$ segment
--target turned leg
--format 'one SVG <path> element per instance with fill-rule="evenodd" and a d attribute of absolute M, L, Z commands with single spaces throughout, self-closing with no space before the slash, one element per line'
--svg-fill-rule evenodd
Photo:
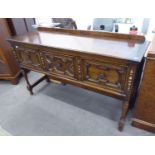
<path fill-rule="evenodd" d="M 29 90 L 31 96 L 32 94 L 33 96 L 33 92 L 32 89 L 33 89 L 28 79 L 27 72 L 24 70 L 22 70 L 22 73 L 26 81 L 27 85 L 27 89 Z"/>
<path fill-rule="evenodd" d="M 45 81 L 50 82 L 49 77 L 46 75 L 43 76 L 32 84 L 31 85 L 28 79 L 27 71 L 23 70 L 22 69 L 22 73 L 26 81 L 27 85 L 27 89 L 29 90 L 31 96 L 32 94 L 33 96 L 33 88 L 43 81 L 43 80 L 47 80 Z"/>
<path fill-rule="evenodd" d="M 124 127 L 125 121 L 129 108 L 129 101 L 125 101 L 122 105 L 122 112 L 119 123 L 118 129 L 121 131 L 122 131 Z"/>

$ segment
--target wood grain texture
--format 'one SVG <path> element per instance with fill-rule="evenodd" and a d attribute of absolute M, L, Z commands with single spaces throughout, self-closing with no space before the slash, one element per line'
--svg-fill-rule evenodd
<path fill-rule="evenodd" d="M 87 37 L 82 35 L 81 36 L 64 34 L 46 31 L 39 31 L 35 33 L 30 33 L 26 35 L 22 36 L 17 36 L 12 38 L 8 40 L 11 44 L 14 50 L 15 56 L 22 68 L 32 70 L 44 74 L 48 77 L 62 82 L 67 83 L 103 94 L 104 94 L 123 100 L 122 111 L 121 118 L 119 124 L 119 130 L 123 129 L 126 116 L 129 109 L 130 101 L 131 97 L 135 96 L 135 92 L 138 86 L 136 81 L 138 74 L 137 74 L 144 55 L 148 44 L 146 41 L 140 43 L 137 41 L 135 46 L 133 47 L 128 46 L 128 42 L 127 40 L 112 38 L 110 33 L 110 37 L 97 38 L 92 36 Z M 33 85 L 30 85 L 26 74 L 24 74 L 30 93 L 33 94 L 32 91 Z M 130 55 L 135 54 L 140 55 L 136 60 L 132 60 Z"/>
<path fill-rule="evenodd" d="M 135 111 L 134 113 L 133 126 L 137 127 L 150 131 L 155 132 L 155 35 L 150 46 L 148 50 L 148 54 L 146 60 L 145 66 L 144 73 L 141 85 L 139 94 L 136 105 Z"/>
<path fill-rule="evenodd" d="M 136 38 L 138 36 L 131 36 L 133 37 L 131 39 L 126 38 L 127 39 L 122 39 L 124 38 L 124 34 L 119 34 L 104 32 L 99 32 L 103 35 L 102 38 L 95 38 L 94 39 L 93 34 L 88 36 L 90 37 L 84 36 L 80 36 L 75 34 L 71 35 L 69 34 L 61 33 L 61 32 L 60 28 L 56 31 L 38 31 L 34 33 L 28 33 L 27 35 L 17 36 L 12 38 L 13 40 L 17 42 L 21 42 L 27 44 L 32 44 L 44 46 L 49 47 L 53 47 L 61 49 L 71 50 L 77 52 L 91 53 L 93 54 L 114 57 L 121 59 L 132 60 L 130 61 L 140 62 L 142 59 L 145 51 L 148 46 L 149 42 L 143 40 L 142 39 L 140 43 L 138 39 L 137 41 Z M 132 42 L 134 41 L 134 43 L 131 47 L 130 44 Z M 135 40 L 130 40 L 133 38 L 135 37 Z M 72 30 L 73 32 L 78 30 Z M 129 37 L 130 38 L 130 35 L 126 35 Z M 106 37 L 103 36 L 106 34 Z M 60 30 L 60 32 L 58 32 L 58 30 Z M 52 27 L 51 30 L 53 29 Z M 108 36 L 109 33 L 109 38 Z"/>
<path fill-rule="evenodd" d="M 122 33 L 105 32 L 101 31 L 96 31 L 80 30 L 76 30 L 66 29 L 60 28 L 62 29 L 56 28 L 52 28 L 40 26 L 40 27 L 37 28 L 39 32 L 40 31 L 48 32 L 57 33 L 66 34 L 70 35 L 83 36 L 97 38 L 105 38 L 105 37 L 109 38 L 109 37 L 114 39 L 127 40 L 132 40 L 140 42 L 144 42 L 145 40 L 145 36 L 143 35 L 130 35 Z"/>
<path fill-rule="evenodd" d="M 138 125 L 140 127 L 144 129 L 147 129 L 150 131 L 150 130 L 155 132 L 155 96 L 154 91 L 155 93 L 155 58 L 152 58 L 148 57 L 146 61 L 145 69 L 144 74 L 144 76 L 142 82 L 138 99 L 136 105 L 134 117 L 134 121 L 133 125 L 136 126 L 136 123 L 141 124 L 142 126 Z M 147 124 L 149 123 L 154 125 L 154 126 L 149 125 Z M 154 127 L 154 129 L 149 129 L 149 126 L 152 128 Z M 147 126 L 147 127 L 144 128 L 143 126 Z M 141 121 L 139 121 L 135 120 L 137 119 Z M 145 123 L 146 121 L 147 123 Z"/>
<path fill-rule="evenodd" d="M 13 84 L 16 84 L 17 82 L 17 76 L 20 70 L 19 71 L 19 67 L 13 55 L 11 46 L 10 45 L 6 40 L 7 38 L 11 36 L 11 33 L 6 19 L 4 18 L 0 18 L 0 66 L 1 64 L 0 69 L 0 79 L 9 80 L 11 80 Z"/>

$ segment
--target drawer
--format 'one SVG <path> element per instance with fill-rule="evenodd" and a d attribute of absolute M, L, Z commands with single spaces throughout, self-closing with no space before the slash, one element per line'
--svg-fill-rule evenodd
<path fill-rule="evenodd" d="M 47 72 L 52 75 L 54 75 L 65 78 L 76 79 L 76 75 L 75 58 L 73 56 L 65 54 L 62 54 L 62 53 L 58 51 L 54 51 L 50 50 L 51 51 L 40 51 L 41 59 L 44 67 L 43 67 L 45 72 Z"/>
<path fill-rule="evenodd" d="M 125 94 L 127 76 L 128 68 L 126 65 L 114 63 L 108 62 L 102 62 L 90 60 L 83 60 L 83 79 L 86 83 L 102 88 L 110 90 L 115 90 L 113 91 L 118 92 L 124 94 Z"/>
<path fill-rule="evenodd" d="M 21 46 L 15 46 L 15 55 L 18 61 L 22 66 L 26 67 L 30 68 L 28 67 L 41 70 L 43 68 L 41 62 L 40 56 L 38 50 L 38 49 L 31 47 L 23 46 L 19 45 Z"/>
<path fill-rule="evenodd" d="M 65 78 L 68 78 L 75 79 L 76 75 L 75 68 L 75 60 L 73 56 L 65 54 L 63 54 L 57 50 L 57 51 L 49 49 L 47 51 L 42 48 L 32 47 L 31 46 L 19 45 L 20 46 L 15 46 L 15 54 L 18 61 L 23 67 L 28 68 L 32 68 L 37 70 L 44 71 L 45 73 L 61 77 L 62 75 L 64 79 Z"/>

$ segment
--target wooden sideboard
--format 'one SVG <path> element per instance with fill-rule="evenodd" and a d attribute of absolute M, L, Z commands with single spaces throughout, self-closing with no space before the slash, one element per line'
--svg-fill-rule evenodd
<path fill-rule="evenodd" d="M 103 94 L 104 94 L 123 100 L 122 108 L 122 112 L 119 123 L 119 130 L 123 129 L 126 116 L 129 109 L 131 98 L 135 96 L 138 85 L 138 82 L 140 78 L 140 71 L 143 65 L 143 57 L 148 46 L 149 42 L 146 41 L 144 36 L 136 35 L 119 34 L 106 32 L 96 32 L 76 30 L 69 30 L 54 28 L 49 28 L 39 27 L 37 32 L 31 33 L 25 34 L 27 35 L 16 36 L 9 39 L 8 40 L 12 46 L 16 57 L 21 67 L 41 73 L 46 74 L 41 79 L 37 80 L 34 84 L 30 84 L 27 74 L 23 71 L 21 72 L 23 73 L 27 83 L 27 87 L 31 94 L 33 94 L 32 89 L 38 84 L 45 79 L 49 82 L 49 78 L 90 90 Z"/>
<path fill-rule="evenodd" d="M 132 121 L 133 126 L 150 131 L 155 132 L 155 35 L 152 42 L 150 45 L 146 59 L 144 73 L 141 84 L 139 93 L 136 104 L 134 114 L 133 123 Z"/>

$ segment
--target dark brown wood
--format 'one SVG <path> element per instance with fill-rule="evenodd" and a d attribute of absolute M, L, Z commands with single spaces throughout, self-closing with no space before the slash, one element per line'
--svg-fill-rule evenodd
<path fill-rule="evenodd" d="M 134 86 L 137 78 L 137 69 L 139 69 L 141 63 L 147 47 L 149 42 L 140 40 L 136 35 L 134 39 L 135 45 L 131 47 L 129 43 L 133 37 L 127 36 L 124 40 L 124 35 L 116 34 L 109 33 L 109 38 L 107 33 L 101 33 L 103 36 L 99 38 L 94 37 L 94 34 L 89 34 L 89 37 L 76 35 L 76 30 L 72 31 L 72 35 L 63 33 L 60 32 L 63 30 L 57 29 L 52 30 L 48 31 L 39 30 L 38 32 L 34 33 L 30 33 L 26 35 L 14 37 L 8 40 L 11 44 L 14 49 L 14 52 L 18 61 L 22 68 L 24 68 L 45 74 L 47 76 L 55 80 L 61 81 L 63 83 L 67 83 L 103 94 L 104 94 L 123 100 L 123 104 L 122 113 L 119 124 L 119 130 L 123 129 L 126 116 L 129 108 L 131 96 L 134 96 L 135 92 L 134 89 L 137 89 L 137 86 Z M 28 87 L 32 94 L 32 86 L 25 75 Z"/>
<path fill-rule="evenodd" d="M 126 35 L 126 39 L 122 39 L 124 38 L 124 34 L 122 35 L 114 33 L 109 33 L 109 38 L 107 32 L 102 32 L 102 38 L 94 38 L 93 34 L 88 37 L 76 35 L 70 35 L 62 33 L 61 35 L 61 30 L 62 29 L 57 29 L 57 31 L 56 32 L 44 31 L 40 31 L 32 33 L 29 33 L 25 35 L 13 37 L 14 42 L 18 43 L 28 45 L 30 45 L 37 44 L 35 45 L 40 47 L 38 48 L 52 48 L 53 50 L 57 50 L 57 48 L 63 51 L 65 49 L 68 54 L 71 53 L 73 54 L 73 51 L 77 52 L 75 53 L 81 55 L 81 53 L 88 53 L 92 55 L 100 57 L 101 55 L 124 60 L 129 60 L 137 62 L 137 61 L 140 62 L 142 57 L 143 57 L 144 51 L 143 49 L 146 49 L 148 45 L 148 41 L 143 41 L 139 42 L 139 39 L 136 40 L 137 36 L 135 34 L 134 46 L 133 44 L 131 48 L 130 44 L 131 40 L 130 39 L 130 35 Z M 60 33 L 55 33 L 59 30 L 60 30 Z M 71 30 L 74 31 L 78 31 L 76 30 Z M 134 36 L 131 37 L 132 39 Z"/>
<path fill-rule="evenodd" d="M 4 18 L 0 18 L 0 80 L 10 80 L 12 84 L 17 84 L 18 82 L 18 77 L 20 73 L 20 70 L 18 65 L 16 61 L 12 52 L 12 48 L 11 47 L 6 40 L 7 38 L 11 36 L 11 33 L 6 19 Z"/>
<path fill-rule="evenodd" d="M 125 101 L 122 105 L 122 112 L 119 123 L 118 129 L 121 131 L 122 131 L 124 126 L 125 120 L 126 117 L 129 109 L 129 101 Z"/>
<path fill-rule="evenodd" d="M 135 40 L 140 42 L 144 42 L 145 40 L 145 39 L 144 35 L 132 35 L 121 33 L 106 32 L 96 31 L 80 30 L 75 30 L 77 31 L 70 29 L 66 29 L 60 28 L 62 29 L 56 28 L 51 28 L 40 26 L 36 29 L 38 29 L 40 31 L 56 33 L 61 33 L 62 35 L 62 33 L 70 35 L 84 36 L 89 37 L 103 38 L 107 37 L 124 40 L 125 39 L 134 41 L 132 40 Z"/>
<path fill-rule="evenodd" d="M 133 123 L 132 121 L 133 126 L 150 131 L 155 132 L 155 36 L 148 50 L 148 54 L 146 60 L 144 72 L 143 78 L 141 84 L 140 90 L 136 105 L 134 114 Z"/>
<path fill-rule="evenodd" d="M 30 93 L 30 95 L 31 95 L 35 94 L 33 92 L 33 88 L 43 81 L 46 80 L 48 82 L 50 82 L 48 76 L 46 75 L 43 76 L 32 84 L 31 85 L 28 79 L 28 74 L 27 76 L 28 72 L 26 70 L 22 69 L 21 71 L 25 79 L 27 84 L 27 88 Z"/>

